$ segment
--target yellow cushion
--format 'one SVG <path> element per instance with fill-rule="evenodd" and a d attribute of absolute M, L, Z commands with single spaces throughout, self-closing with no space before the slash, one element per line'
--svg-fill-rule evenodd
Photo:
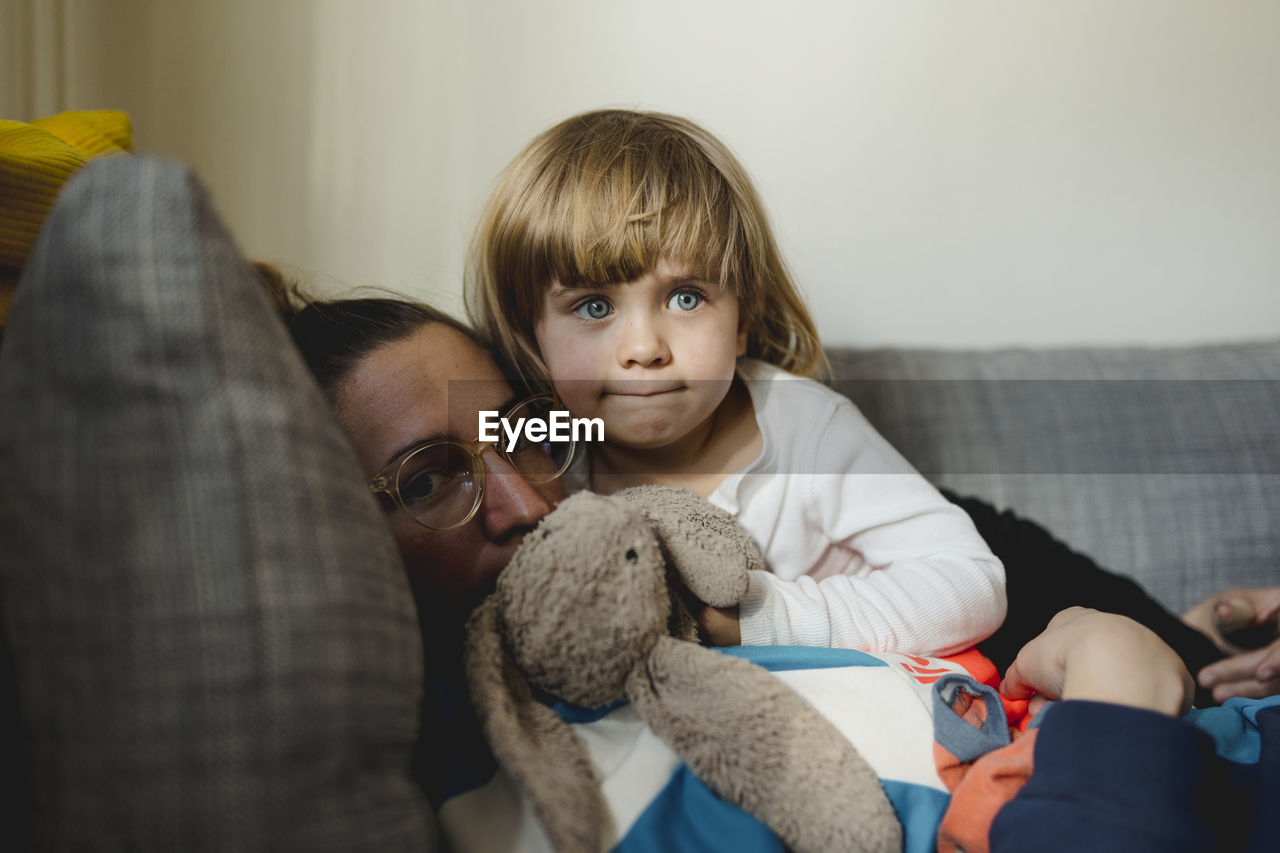
<path fill-rule="evenodd" d="M 126 112 L 114 110 L 64 112 L 28 123 L 0 119 L 0 224 L 0 325 L 5 322 L 15 286 L 37 234 L 60 189 L 70 176 L 93 157 L 109 154 L 126 153 L 132 151 L 131 122 Z"/>

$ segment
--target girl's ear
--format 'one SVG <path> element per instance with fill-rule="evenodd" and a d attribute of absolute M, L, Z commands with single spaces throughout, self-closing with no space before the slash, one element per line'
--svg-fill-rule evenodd
<path fill-rule="evenodd" d="M 556 712 L 535 697 L 524 674 L 517 667 L 502 639 L 498 604 L 492 595 L 475 610 L 468 622 L 465 655 L 466 674 L 472 702 L 489 744 L 499 763 L 530 802 L 554 850 L 587 853 L 597 853 L 613 833 L 610 815 L 604 802 L 599 778 L 582 744 Z"/>
<path fill-rule="evenodd" d="M 736 355 L 740 357 L 746 354 L 749 331 L 749 319 L 739 304 L 739 314 L 736 347 Z"/>

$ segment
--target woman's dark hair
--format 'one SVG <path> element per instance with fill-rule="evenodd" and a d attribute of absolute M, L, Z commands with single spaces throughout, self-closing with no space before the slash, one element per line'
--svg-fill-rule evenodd
<path fill-rule="evenodd" d="M 341 382 L 364 357 L 381 346 L 406 339 L 426 325 L 436 323 L 452 328 L 463 334 L 487 352 L 488 348 L 475 332 L 449 315 L 422 303 L 400 298 L 363 298 L 324 300 L 309 298 L 296 283 L 286 278 L 277 267 L 255 260 L 252 265 L 270 293 L 306 364 L 325 393 L 331 398 Z"/>

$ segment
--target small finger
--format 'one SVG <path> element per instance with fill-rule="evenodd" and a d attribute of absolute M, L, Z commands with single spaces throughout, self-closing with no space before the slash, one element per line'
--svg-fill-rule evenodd
<path fill-rule="evenodd" d="M 1214 613 L 1216 625 L 1222 633 L 1232 633 L 1253 624 L 1254 610 L 1250 603 L 1244 599 L 1232 597 L 1221 599 L 1215 604 Z"/>
<path fill-rule="evenodd" d="M 1275 622 L 1280 624 L 1280 597 L 1269 605 L 1265 605 L 1262 610 L 1256 613 L 1255 620 L 1259 622 Z"/>
<path fill-rule="evenodd" d="M 1030 697 L 1036 693 L 1035 689 L 1025 682 L 1018 668 L 1017 660 L 1010 666 L 1001 682 L 999 689 L 1000 694 L 1011 699 L 1024 699 Z"/>
<path fill-rule="evenodd" d="M 1213 697 L 1216 702 L 1223 703 L 1232 698 L 1262 699 L 1280 692 L 1280 679 L 1262 682 L 1255 679 L 1248 679 L 1221 684 L 1213 689 Z"/>
<path fill-rule="evenodd" d="M 1220 684 L 1256 677 L 1256 672 L 1269 649 L 1263 649 L 1232 656 L 1219 661 L 1204 668 L 1197 674 L 1197 680 L 1200 685 L 1207 688 Z"/>
<path fill-rule="evenodd" d="M 1280 677 L 1280 641 L 1276 641 L 1262 651 L 1263 655 L 1256 668 L 1255 675 L 1260 682 L 1271 682 Z"/>

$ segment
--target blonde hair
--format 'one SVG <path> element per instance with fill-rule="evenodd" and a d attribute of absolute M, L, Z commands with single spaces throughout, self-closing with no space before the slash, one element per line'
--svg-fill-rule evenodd
<path fill-rule="evenodd" d="M 534 334 L 546 288 L 554 282 L 572 286 L 631 281 L 665 258 L 687 264 L 736 295 L 748 330 L 747 354 L 803 376 L 818 373 L 826 364 L 814 323 L 784 264 L 756 192 L 745 170 L 723 143 L 690 120 L 667 114 L 603 109 L 574 116 L 541 133 L 514 160 L 501 177 L 475 232 L 467 269 L 465 299 L 469 317 L 513 373 L 531 387 L 545 387 L 549 380 Z"/>

